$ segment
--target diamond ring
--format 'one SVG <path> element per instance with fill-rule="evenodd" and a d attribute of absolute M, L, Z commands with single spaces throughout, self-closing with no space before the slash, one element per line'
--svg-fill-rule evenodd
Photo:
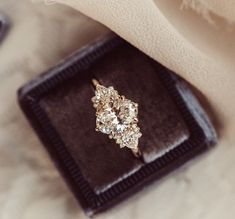
<path fill-rule="evenodd" d="M 111 86 L 110 87 L 106 87 L 100 84 L 97 80 L 93 79 L 92 82 L 95 87 L 95 95 L 92 99 L 93 105 L 96 110 L 96 131 L 103 133 L 108 135 L 110 139 L 114 139 L 118 145 L 122 148 L 126 147 L 132 150 L 135 156 L 140 156 L 140 152 L 138 147 L 139 139 L 142 135 L 139 128 L 137 124 L 139 119 L 137 117 L 138 113 L 138 104 L 133 102 L 122 95 L 119 95 L 118 91 Z"/>

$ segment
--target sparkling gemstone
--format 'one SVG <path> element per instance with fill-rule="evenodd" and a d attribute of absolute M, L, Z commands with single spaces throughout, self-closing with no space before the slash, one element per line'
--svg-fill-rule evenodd
<path fill-rule="evenodd" d="M 123 123 L 128 124 L 132 122 L 135 117 L 137 117 L 138 111 L 136 105 L 132 102 L 128 100 L 127 100 L 121 105 L 119 110 L 120 110 L 118 115 L 120 119 L 121 119 Z"/>
<path fill-rule="evenodd" d="M 119 133 L 123 132 L 125 129 L 125 125 L 119 123 L 119 124 L 116 125 L 115 130 L 116 131 Z"/>
<path fill-rule="evenodd" d="M 106 134 L 110 134 L 112 130 L 108 127 L 102 126 L 102 128 L 101 126 L 99 130 L 103 133 Z"/>
<path fill-rule="evenodd" d="M 138 138 L 139 138 L 137 134 L 138 133 L 132 132 L 134 131 L 130 131 L 126 133 L 125 133 L 122 138 L 122 141 L 121 145 L 122 147 L 137 148 L 138 144 Z"/>
<path fill-rule="evenodd" d="M 141 136 L 140 130 L 137 124 L 138 105 L 122 96 L 120 96 L 116 90 L 112 87 L 107 88 L 101 85 L 97 85 L 96 88 L 95 97 L 92 98 L 93 105 L 96 109 L 96 113 L 97 117 L 96 122 L 96 126 L 97 130 L 105 134 L 108 134 L 110 138 L 113 138 L 120 147 L 127 147 L 133 149 L 137 149 L 138 145 L 138 140 Z"/>
<path fill-rule="evenodd" d="M 112 129 L 113 126 L 118 124 L 118 120 L 116 115 L 115 114 L 111 109 L 112 108 L 108 108 L 102 112 L 99 114 L 98 114 L 96 122 L 98 130 L 100 130 L 102 133 L 109 134 L 111 133 Z"/>

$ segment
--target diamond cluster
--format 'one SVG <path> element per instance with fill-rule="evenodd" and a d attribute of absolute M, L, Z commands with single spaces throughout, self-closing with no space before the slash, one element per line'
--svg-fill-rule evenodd
<path fill-rule="evenodd" d="M 131 149 L 136 152 L 138 151 L 138 142 L 141 135 L 140 129 L 137 124 L 138 122 L 137 116 L 138 114 L 138 104 L 131 101 L 127 99 L 123 96 L 120 96 L 116 90 L 112 87 L 107 88 L 99 84 L 96 84 L 96 88 L 95 95 L 92 99 L 93 105 L 96 110 L 96 130 L 108 135 L 110 136 L 108 137 L 115 140 L 117 144 L 119 144 L 121 148 L 126 147 Z"/>

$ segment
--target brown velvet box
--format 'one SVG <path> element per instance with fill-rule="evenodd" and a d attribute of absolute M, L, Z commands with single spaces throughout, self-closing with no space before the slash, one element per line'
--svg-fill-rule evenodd
<path fill-rule="evenodd" d="M 207 116 L 185 82 L 169 70 L 147 56 L 114 34 L 110 34 L 85 47 L 67 59 L 23 87 L 19 92 L 19 102 L 24 112 L 45 146 L 76 197 L 88 215 L 93 215 L 106 209 L 138 191 L 152 181 L 158 179 L 216 143 L 216 134 Z M 134 156 L 128 148 L 120 149 L 118 145 L 106 135 L 95 131 L 95 110 L 92 105 L 91 99 L 94 95 L 94 89 L 91 82 L 93 78 L 97 79 L 105 86 L 112 86 L 129 99 L 139 104 L 139 125 L 143 134 L 139 142 L 142 157 L 138 158 Z"/>
<path fill-rule="evenodd" d="M 7 17 L 4 15 L 0 13 L 0 44 L 1 42 L 6 35 L 9 25 L 9 21 Z"/>

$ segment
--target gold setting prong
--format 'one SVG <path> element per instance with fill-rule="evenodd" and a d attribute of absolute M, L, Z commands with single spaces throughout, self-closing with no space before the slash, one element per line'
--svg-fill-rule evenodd
<path fill-rule="evenodd" d="M 131 149 L 133 154 L 134 154 L 135 157 L 139 158 L 141 155 L 141 153 L 139 149 L 138 148 L 136 149 Z"/>
<path fill-rule="evenodd" d="M 96 87 L 99 85 L 101 84 L 97 81 L 99 80 L 93 79 L 92 80 L 92 84 Z"/>

